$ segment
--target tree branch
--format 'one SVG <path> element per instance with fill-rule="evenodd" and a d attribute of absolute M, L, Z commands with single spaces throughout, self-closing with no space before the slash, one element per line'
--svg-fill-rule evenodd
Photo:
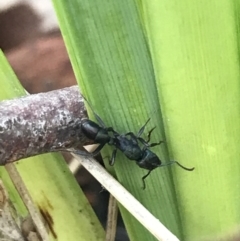
<path fill-rule="evenodd" d="M 0 165 L 16 161 L 20 159 L 44 153 L 58 151 L 69 148 L 79 148 L 87 144 L 93 143 L 85 137 L 81 131 L 81 120 L 87 117 L 84 107 L 83 99 L 79 92 L 78 86 L 73 86 L 71 87 L 49 92 L 31 95 L 17 99 L 9 100 L 0 102 Z"/>

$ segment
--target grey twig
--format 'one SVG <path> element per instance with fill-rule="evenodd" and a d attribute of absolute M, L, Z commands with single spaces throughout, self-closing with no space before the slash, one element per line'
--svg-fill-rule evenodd
<path fill-rule="evenodd" d="M 69 148 L 75 148 L 92 143 L 81 133 L 81 120 L 87 117 L 84 107 L 83 99 L 79 92 L 78 86 L 73 86 L 71 87 L 49 92 L 32 95 L 20 98 L 0 102 L 0 165 L 3 165 L 24 158 L 44 153 L 62 150 Z"/>

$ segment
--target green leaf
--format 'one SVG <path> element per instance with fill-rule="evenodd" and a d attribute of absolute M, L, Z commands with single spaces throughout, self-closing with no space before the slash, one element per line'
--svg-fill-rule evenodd
<path fill-rule="evenodd" d="M 131 131 L 136 133 L 150 116 L 151 120 L 147 129 L 156 126 L 152 139 L 153 142 L 163 139 L 167 142 L 160 147 L 152 148 L 163 161 L 176 160 L 185 166 L 197 168 L 192 172 L 187 172 L 177 167 L 155 169 L 147 180 L 147 190 L 141 191 L 141 178 L 146 172 L 118 153 L 115 169 L 118 180 L 138 198 L 144 205 L 174 233 L 183 240 L 193 240 L 229 233 L 239 222 L 239 195 L 238 185 L 240 176 L 239 157 L 240 151 L 238 147 L 240 130 L 239 117 L 240 101 L 238 43 L 238 5 L 226 0 L 200 1 L 165 1 L 153 0 L 141 2 L 128 0 L 112 1 L 97 0 L 93 1 L 54 1 L 54 2 L 59 19 L 61 29 L 78 82 L 85 95 L 108 126 L 112 126 L 120 133 Z M 153 240 L 155 239 L 122 209 L 122 214 L 131 240 Z M 111 156 L 111 150 L 107 150 Z"/>
<path fill-rule="evenodd" d="M 104 234 L 101 226 L 85 196 L 82 192 L 64 160 L 60 154 L 45 154 L 23 160 L 17 162 L 16 166 L 36 206 L 51 217 L 53 225 L 50 234 L 51 240 L 73 241 L 78 240 L 80 236 L 82 240 L 103 240 Z M 2 52 L 0 52 L 0 62 L 1 66 L 0 71 L 0 78 L 1 86 L 0 95 L 1 99 L 7 99 L 24 95 L 25 91 L 20 84 L 12 70 L 8 64 Z M 11 201 L 14 203 L 15 207 L 22 216 L 26 216 L 26 210 L 23 205 L 21 200 L 9 179 L 4 167 L 1 167 L 0 172 L 0 176 L 3 180 L 5 185 L 8 189 Z"/>
<path fill-rule="evenodd" d="M 223 0 L 219 1 L 201 1 L 197 2 L 189 1 L 182 2 L 176 1 L 152 1 L 146 3 L 145 10 L 154 68 L 158 81 L 158 87 L 167 138 L 169 142 L 169 148 L 173 158 L 182 163 L 191 163 L 197 169 L 192 173 L 185 173 L 180 170 L 174 171 L 174 181 L 177 193 L 178 203 L 182 221 L 185 240 L 195 240 L 200 237 L 232 234 L 231 233 L 239 222 L 239 207 L 238 202 L 240 194 L 237 184 L 240 180 L 239 143 L 240 124 L 239 120 L 240 114 L 239 61 L 237 44 L 239 40 L 238 32 L 235 23 L 238 19 L 236 13 L 239 15 L 239 9 L 229 1 Z"/>
<path fill-rule="evenodd" d="M 151 58 L 138 13 L 137 7 L 134 1 L 73 1 L 69 2 L 63 1 L 54 1 L 61 29 L 78 82 L 88 99 L 109 127 L 113 126 L 121 133 L 132 131 L 137 132 L 150 116 L 151 120 L 148 131 L 156 124 L 157 128 L 153 136 L 154 143 L 163 137 L 163 131 L 156 86 Z M 137 197 L 149 210 L 176 233 L 181 236 L 178 212 L 175 200 L 172 179 L 168 169 L 156 169 L 147 180 L 147 191 L 141 190 L 142 182 L 141 177 L 146 174 L 147 170 L 141 170 L 135 163 L 125 159 L 118 153 L 115 169 L 119 181 Z M 135 219 L 122 210 L 123 217 L 129 234 L 132 240 L 155 240 Z M 168 156 L 165 145 L 160 148 L 155 148 L 156 152 L 162 149 L 161 155 L 167 163 Z"/>

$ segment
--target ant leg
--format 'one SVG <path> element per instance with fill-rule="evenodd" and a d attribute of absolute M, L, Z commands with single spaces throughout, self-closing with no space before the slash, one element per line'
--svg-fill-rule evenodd
<path fill-rule="evenodd" d="M 176 164 L 182 168 L 183 169 L 187 171 L 192 171 L 196 168 L 192 167 L 194 168 L 189 168 L 185 167 L 178 162 L 176 161 L 170 161 L 170 162 L 159 165 L 162 166 L 167 166 L 171 165 Z"/>
<path fill-rule="evenodd" d="M 137 139 L 136 135 L 132 132 L 129 132 L 123 135 L 127 136 L 128 136 L 128 135 L 133 138 L 136 139 Z"/>
<path fill-rule="evenodd" d="M 139 137 L 138 139 L 144 146 L 149 148 L 152 147 L 159 145 L 163 143 L 164 143 L 164 141 L 160 141 L 156 143 L 152 143 L 150 144 L 143 139 L 144 138 Z"/>
<path fill-rule="evenodd" d="M 156 127 L 154 127 L 149 131 L 148 135 L 148 139 L 146 140 L 142 139 L 144 138 L 138 137 L 137 139 L 145 146 L 149 148 L 149 147 L 153 147 L 161 144 L 165 142 L 164 141 L 160 141 L 156 143 L 153 143 L 149 144 L 150 138 L 151 140 L 151 135 L 153 131 Z"/>
<path fill-rule="evenodd" d="M 153 127 L 149 132 L 148 135 L 148 139 L 146 140 L 147 144 L 150 140 L 151 138 L 151 135 L 153 131 L 156 127 L 157 126 Z"/>
<path fill-rule="evenodd" d="M 150 120 L 150 117 L 146 122 L 140 129 L 137 134 L 136 136 L 133 132 L 129 132 L 125 134 L 125 136 L 130 135 L 132 138 L 137 139 L 141 136 L 144 131 L 146 126 Z M 151 129 L 150 133 L 152 131 Z"/>
<path fill-rule="evenodd" d="M 160 142 L 148 144 L 148 147 L 153 147 L 161 144 L 165 142 L 163 141 L 158 141 Z"/>
<path fill-rule="evenodd" d="M 118 136 L 119 134 L 111 127 L 107 127 L 109 128 L 105 128 L 106 131 L 111 132 L 116 135 Z"/>
<path fill-rule="evenodd" d="M 146 126 L 150 120 L 152 118 L 149 118 L 146 122 L 140 129 L 138 132 L 136 138 L 137 136 L 137 138 L 141 136 L 144 131 Z"/>
<path fill-rule="evenodd" d="M 153 131 L 156 127 L 157 126 L 154 127 L 149 131 L 147 140 L 144 140 L 143 139 L 139 137 L 139 139 L 143 144 L 143 141 L 146 143 L 150 143 L 149 142 L 151 138 L 151 135 Z M 151 147 L 156 145 L 160 145 L 163 141 L 159 141 L 161 142 L 155 143 L 150 144 L 150 146 L 148 145 L 149 147 L 152 146 Z"/>
<path fill-rule="evenodd" d="M 68 152 L 73 153 L 77 155 L 89 157 L 94 157 L 91 155 L 93 154 L 87 151 L 77 150 L 73 149 L 75 150 L 70 149 L 68 150 L 59 150 L 63 152 Z"/>
<path fill-rule="evenodd" d="M 106 126 L 103 121 L 98 114 L 94 111 L 92 106 L 88 100 L 82 95 L 82 96 L 89 106 L 94 115 L 94 116 L 99 124 L 100 124 L 101 127 L 106 128 Z"/>
<path fill-rule="evenodd" d="M 142 189 L 144 190 L 146 187 L 145 181 L 146 177 L 148 177 L 150 174 L 152 170 L 149 170 L 147 174 L 142 177 L 143 186 Z"/>
<path fill-rule="evenodd" d="M 109 165 L 112 166 L 114 165 L 117 152 L 117 149 L 115 149 L 112 154 L 112 156 L 110 160 L 109 161 Z"/>
<path fill-rule="evenodd" d="M 137 138 L 140 142 L 146 146 L 149 146 L 148 142 L 150 141 L 151 135 L 153 131 L 156 127 L 154 127 L 149 131 L 148 135 L 148 139 L 146 140 L 145 140 L 142 138 L 138 136 Z"/>
<path fill-rule="evenodd" d="M 106 128 L 106 126 L 103 121 L 100 117 L 101 116 L 97 115 L 94 111 L 93 113 L 97 121 L 100 125 L 101 127 Z M 93 111 L 93 110 L 92 109 L 92 111 Z"/>
<path fill-rule="evenodd" d="M 71 152 L 72 152 L 78 155 L 80 155 L 92 157 L 98 155 L 96 154 L 100 154 L 99 153 L 103 147 L 104 147 L 105 143 L 100 144 L 93 152 L 90 152 L 92 153 L 85 151 L 87 152 L 78 150 L 70 151 Z"/>

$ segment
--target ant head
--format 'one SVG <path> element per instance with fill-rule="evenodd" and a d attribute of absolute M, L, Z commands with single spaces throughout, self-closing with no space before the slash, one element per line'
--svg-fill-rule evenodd
<path fill-rule="evenodd" d="M 143 153 L 143 154 L 140 160 L 138 162 L 137 160 L 137 165 L 142 168 L 149 170 L 152 170 L 160 166 L 161 166 L 161 161 L 156 154 L 151 151 L 152 150 L 146 149 Z"/>

